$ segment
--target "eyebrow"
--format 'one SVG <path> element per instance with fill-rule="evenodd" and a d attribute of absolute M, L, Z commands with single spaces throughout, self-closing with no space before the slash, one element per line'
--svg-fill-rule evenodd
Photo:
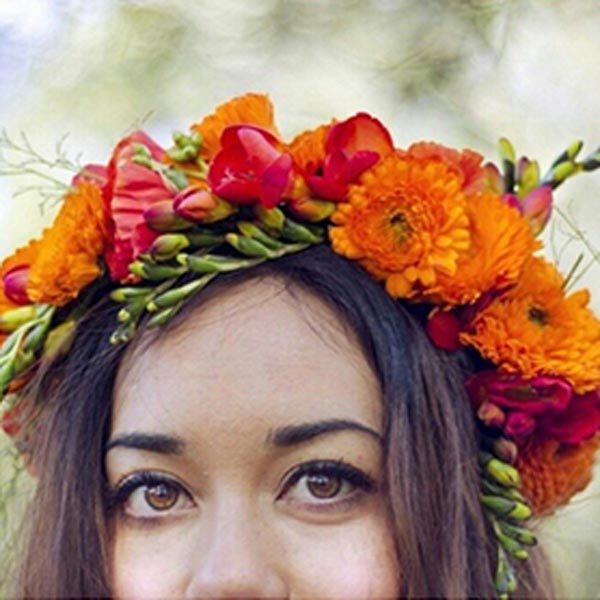
<path fill-rule="evenodd" d="M 345 419 L 330 419 L 281 427 L 270 431 L 265 443 L 279 447 L 287 447 L 307 441 L 324 434 L 341 431 L 356 431 L 368 434 L 377 439 L 380 443 L 384 440 L 377 431 L 359 422 Z M 111 449 L 118 447 L 128 448 L 169 455 L 183 455 L 186 445 L 183 439 L 172 435 L 132 432 L 114 437 L 105 445 L 104 452 L 108 453 Z"/>
<path fill-rule="evenodd" d="M 134 432 L 116 436 L 105 445 L 104 452 L 106 453 L 110 450 L 116 447 L 123 447 L 170 455 L 180 455 L 184 453 L 185 449 L 185 442 L 180 438 L 175 436 L 160 434 Z"/>
<path fill-rule="evenodd" d="M 271 431 L 267 437 L 266 443 L 279 447 L 287 447 L 298 444 L 312 439 L 318 436 L 333 432 L 344 431 L 356 431 L 368 434 L 377 439 L 379 443 L 383 442 L 382 436 L 375 430 L 359 422 L 345 419 L 330 419 L 319 421 L 285 426 Z"/>

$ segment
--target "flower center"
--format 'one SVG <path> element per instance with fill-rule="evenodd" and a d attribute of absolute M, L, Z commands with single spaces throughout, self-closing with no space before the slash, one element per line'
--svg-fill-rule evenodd
<path fill-rule="evenodd" d="M 543 327 L 547 325 L 549 321 L 548 314 L 545 310 L 537 307 L 531 307 L 528 312 L 528 319 L 532 322 L 541 327 Z"/>
<path fill-rule="evenodd" d="M 404 213 L 400 212 L 393 214 L 389 221 L 390 227 L 394 232 L 396 236 L 398 242 L 402 242 L 409 236 L 412 231 L 412 229 Z"/>

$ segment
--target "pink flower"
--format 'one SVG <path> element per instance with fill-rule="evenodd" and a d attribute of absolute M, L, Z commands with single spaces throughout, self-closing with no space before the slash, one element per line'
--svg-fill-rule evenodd
<path fill-rule="evenodd" d="M 335 201 L 341 201 L 346 197 L 348 185 L 357 181 L 360 175 L 366 170 L 376 164 L 378 160 L 394 150 L 392 139 L 386 128 L 376 119 L 366 113 L 359 113 L 352 117 L 331 127 L 325 143 L 325 157 L 322 165 L 316 165 L 314 172 L 305 174 L 306 181 L 312 192 L 319 198 Z"/>
<path fill-rule="evenodd" d="M 191 186 L 178 193 L 173 202 L 173 207 L 176 214 L 183 218 L 193 222 L 201 220 L 207 216 L 210 211 L 216 207 L 216 203 L 214 198 L 210 191 L 202 188 Z"/>
<path fill-rule="evenodd" d="M 594 435 L 600 428 L 600 392 L 596 390 L 584 395 L 576 395 L 569 383 L 560 378 L 552 376 L 538 376 L 531 379 L 526 379 L 516 374 L 503 373 L 496 371 L 484 371 L 471 376 L 465 384 L 476 410 L 485 405 L 496 406 L 507 416 L 501 426 L 507 436 L 519 441 L 536 431 L 544 432 L 562 442 L 575 444 Z"/>
<path fill-rule="evenodd" d="M 548 186 L 544 185 L 534 189 L 525 196 L 521 201 L 521 211 L 524 217 L 530 224 L 535 236 L 541 233 L 550 218 L 552 210 L 552 189 Z"/>
<path fill-rule="evenodd" d="M 236 125 L 225 128 L 221 137 L 221 149 L 212 161 L 208 175 L 208 182 L 215 194 L 235 204 L 251 204 L 259 202 L 266 208 L 273 208 L 280 202 L 288 185 L 292 168 L 292 159 L 290 155 L 281 151 L 281 144 L 272 133 L 259 127 L 250 125 Z"/>
<path fill-rule="evenodd" d="M 161 162 L 165 156 L 165 151 L 143 132 L 137 131 L 119 142 L 114 151 L 108 167 L 108 179 L 105 196 L 108 212 L 112 220 L 112 230 L 106 257 L 111 276 L 115 280 L 121 281 L 130 279 L 128 267 L 140 254 L 146 251 L 159 234 L 150 228 L 144 218 L 144 213 L 154 204 L 174 197 L 178 190 L 163 177 L 148 167 L 133 162 L 136 146 L 140 144 L 146 147 L 152 159 Z"/>

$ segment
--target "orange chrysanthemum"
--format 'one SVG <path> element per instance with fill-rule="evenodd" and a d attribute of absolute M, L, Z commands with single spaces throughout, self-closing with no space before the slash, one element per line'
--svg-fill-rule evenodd
<path fill-rule="evenodd" d="M 32 301 L 62 306 L 75 298 L 82 289 L 98 277 L 101 272 L 97 258 L 102 254 L 107 236 L 107 220 L 101 190 L 96 184 L 82 181 L 73 191 L 67 194 L 63 205 L 53 225 L 44 231 L 37 256 L 30 268 L 27 292 Z"/>
<path fill-rule="evenodd" d="M 482 165 L 483 156 L 478 153 L 468 149 L 465 149 L 461 151 L 432 142 L 418 142 L 411 145 L 405 153 L 409 156 L 424 160 L 438 160 L 444 163 L 458 175 L 462 180 L 462 188 L 465 193 L 473 193 L 486 191 L 486 172 Z"/>
<path fill-rule="evenodd" d="M 471 345 L 504 371 L 521 373 L 526 378 L 541 374 L 563 377 L 570 382 L 578 394 L 600 387 L 600 322 L 587 306 L 590 297 L 586 289 L 566 297 L 563 288 L 563 279 L 555 267 L 541 258 L 532 258 L 523 268 L 524 275 L 514 287 L 493 301 L 473 318 L 471 331 L 462 333 L 460 337 L 462 342 Z"/>
<path fill-rule="evenodd" d="M 268 130 L 279 137 L 278 131 L 274 123 L 274 108 L 266 95 L 249 93 L 226 102 L 217 107 L 214 113 L 206 117 L 199 123 L 192 125 L 191 129 L 201 134 L 203 139 L 199 155 L 206 160 L 210 160 L 220 151 L 220 137 L 226 127 L 233 125 L 244 124 L 255 125 Z"/>
<path fill-rule="evenodd" d="M 472 303 L 488 290 L 500 290 L 515 283 L 520 276 L 524 264 L 541 245 L 535 238 L 528 223 L 522 218 L 517 209 L 509 207 L 501 198 L 491 193 L 470 195 L 467 202 L 467 213 L 470 223 L 471 247 L 459 257 L 457 270 L 454 274 L 440 273 L 439 280 L 439 289 L 432 288 L 428 296 L 432 302 L 452 305 Z"/>
<path fill-rule="evenodd" d="M 535 514 L 539 516 L 550 514 L 570 500 L 572 496 L 586 487 L 591 480 L 596 451 L 600 445 L 600 434 L 577 445 L 565 445 L 553 439 L 533 436 L 519 451 L 516 465 L 523 481 L 520 490 L 529 502 Z"/>
<path fill-rule="evenodd" d="M 385 280 L 388 293 L 397 298 L 421 299 L 434 285 L 438 290 L 441 273 L 451 276 L 456 273 L 459 258 L 470 246 L 469 222 L 466 212 L 466 200 L 461 190 L 461 179 L 440 161 L 424 161 L 409 157 L 392 154 L 364 174 L 359 184 L 351 187 L 348 202 L 342 203 L 332 217 L 335 226 L 330 229 L 332 247 L 338 253 L 352 259 L 358 259 L 363 266 L 376 277 Z"/>

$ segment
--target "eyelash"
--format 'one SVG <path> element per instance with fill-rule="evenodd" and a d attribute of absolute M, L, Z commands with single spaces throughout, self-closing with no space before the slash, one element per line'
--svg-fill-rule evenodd
<path fill-rule="evenodd" d="M 290 489 L 305 477 L 322 475 L 338 480 L 342 483 L 348 482 L 356 488 L 343 498 L 308 504 L 309 510 L 328 511 L 343 510 L 358 501 L 363 495 L 375 492 L 378 486 L 373 478 L 356 468 L 341 460 L 333 461 L 326 461 L 320 460 L 307 462 L 295 467 L 285 479 L 282 490 L 277 497 L 277 501 L 284 497 Z M 191 499 L 191 495 L 177 481 L 160 473 L 149 471 L 140 471 L 125 478 L 113 488 L 107 490 L 107 505 L 110 513 L 117 511 L 125 518 L 149 524 L 160 519 L 156 517 L 135 517 L 127 514 L 124 509 L 124 505 L 136 490 L 143 487 L 150 489 L 162 484 L 176 490 Z"/>

